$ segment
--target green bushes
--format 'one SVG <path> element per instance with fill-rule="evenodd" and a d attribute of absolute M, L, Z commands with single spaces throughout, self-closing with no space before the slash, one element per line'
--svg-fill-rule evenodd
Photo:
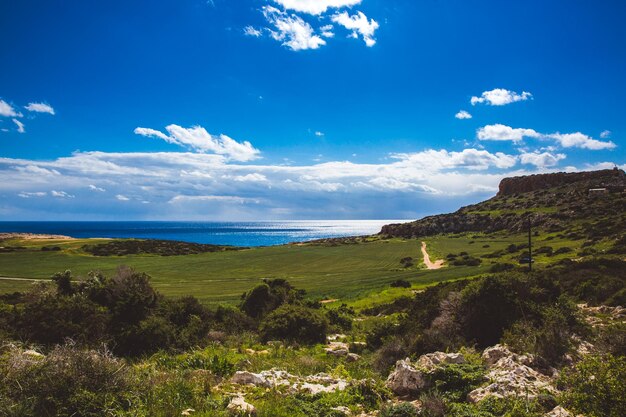
<path fill-rule="evenodd" d="M 285 303 L 298 303 L 303 300 L 305 293 L 303 290 L 297 290 L 293 287 L 284 279 L 274 279 L 272 280 L 265 280 L 260 284 L 242 295 L 241 310 L 249 316 L 257 319 L 261 318 L 268 313 L 276 309 L 281 305 Z"/>
<path fill-rule="evenodd" d="M 284 340 L 292 343 L 305 344 L 325 343 L 328 327 L 328 323 L 326 319 L 320 311 L 300 306 L 286 304 L 271 313 L 261 322 L 260 331 L 261 338 L 265 341 L 274 340 Z"/>
<path fill-rule="evenodd" d="M 618 357 L 610 355 L 603 356 L 588 356 L 571 368 L 563 372 L 560 382 L 566 389 L 563 393 L 563 401 L 565 405 L 578 413 L 582 413 L 589 417 L 620 417 L 626 415 L 626 357 Z"/>
<path fill-rule="evenodd" d="M 409 403 L 405 402 L 397 404 L 393 405 L 388 405 L 384 407 L 380 410 L 379 417 L 418 417 L 418 411 L 415 406 Z"/>

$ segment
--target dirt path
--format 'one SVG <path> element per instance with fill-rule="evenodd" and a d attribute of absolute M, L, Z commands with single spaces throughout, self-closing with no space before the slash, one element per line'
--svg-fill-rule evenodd
<path fill-rule="evenodd" d="M 8 277 L 0 276 L 0 280 L 4 280 L 23 281 L 52 281 L 49 279 L 40 279 L 28 278 L 24 278 Z"/>
<path fill-rule="evenodd" d="M 439 269 L 443 266 L 444 260 L 437 260 L 433 263 L 434 262 L 431 262 L 430 258 L 426 250 L 426 242 L 422 241 L 421 251 L 423 255 L 423 261 L 427 268 L 427 269 L 432 270 Z"/>

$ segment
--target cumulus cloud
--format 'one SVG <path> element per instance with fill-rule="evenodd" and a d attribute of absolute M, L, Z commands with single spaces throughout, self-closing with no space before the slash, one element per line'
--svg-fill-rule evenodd
<path fill-rule="evenodd" d="M 333 38 L 335 35 L 333 31 L 334 28 L 333 25 L 325 25 L 320 28 L 321 33 L 321 37 L 322 36 L 326 38 Z"/>
<path fill-rule="evenodd" d="M 504 169 L 513 167 L 516 163 L 516 157 L 499 152 L 493 154 L 485 150 L 481 150 L 469 148 L 459 152 L 452 152 L 445 150 L 428 150 L 421 152 L 409 154 L 397 154 L 393 155 L 394 158 L 399 159 L 409 164 L 414 164 L 419 167 L 425 168 L 428 167 L 437 171 L 448 169 L 463 168 L 471 170 L 485 170 L 492 167 Z"/>
<path fill-rule="evenodd" d="M 557 133 L 546 135 L 546 137 L 557 140 L 563 148 L 568 148 L 573 147 L 592 150 L 612 149 L 617 146 L 611 141 L 606 142 L 597 140 L 589 136 L 579 132 L 574 133 L 564 134 Z"/>
<path fill-rule="evenodd" d="M 501 124 L 495 124 L 493 125 L 487 125 L 478 129 L 477 132 L 477 138 L 480 140 L 507 141 L 520 142 L 524 137 L 539 138 L 541 135 L 533 129 L 514 128 Z"/>
<path fill-rule="evenodd" d="M 297 15 L 287 13 L 270 6 L 265 6 L 262 10 L 266 19 L 273 27 L 273 29 L 268 29 L 271 37 L 277 41 L 282 42 L 282 45 L 294 51 L 313 49 L 317 49 L 327 43 L 323 38 L 316 34 L 312 26 Z"/>
<path fill-rule="evenodd" d="M 331 8 L 337 9 L 345 7 L 348 7 L 360 4 L 363 0 L 273 0 L 277 3 L 287 9 L 314 15 L 319 15 Z"/>
<path fill-rule="evenodd" d="M 260 151 L 252 146 L 251 142 L 245 141 L 240 143 L 229 137 L 223 134 L 217 135 L 213 135 L 208 132 L 202 126 L 196 126 L 189 128 L 184 128 L 173 123 L 165 128 L 169 135 L 154 129 L 139 127 L 134 130 L 134 133 L 140 135 L 148 137 L 155 137 L 176 145 L 183 146 L 198 152 L 207 153 L 214 153 L 219 155 L 223 155 L 229 159 L 243 162 L 258 159 Z"/>
<path fill-rule="evenodd" d="M 532 129 L 520 128 L 514 128 L 500 124 L 483 126 L 477 130 L 477 138 L 480 140 L 507 141 L 520 142 L 526 137 L 540 139 L 555 140 L 562 148 L 577 148 L 593 150 L 613 149 L 617 146 L 611 141 L 606 142 L 598 140 L 579 132 L 563 134 L 559 133 L 543 134 Z"/>
<path fill-rule="evenodd" d="M 493 106 L 501 106 L 521 101 L 525 101 L 532 98 L 532 94 L 524 91 L 520 94 L 506 89 L 497 88 L 492 90 L 483 92 L 480 97 L 473 96 L 470 101 L 472 105 L 475 105 L 481 103 L 487 104 Z"/>
<path fill-rule="evenodd" d="M 379 27 L 378 22 L 373 19 L 368 19 L 366 15 L 362 12 L 358 10 L 357 14 L 351 16 L 346 12 L 336 14 L 331 17 L 332 21 L 352 31 L 352 36 L 356 38 L 361 35 L 367 47 L 371 47 L 375 45 L 376 41 L 374 37 L 376 31 Z"/>
<path fill-rule="evenodd" d="M 322 132 L 320 131 L 316 131 L 314 132 L 315 136 L 322 137 L 326 135 Z"/>
<path fill-rule="evenodd" d="M 29 103 L 25 108 L 29 111 L 33 112 L 42 113 L 47 113 L 53 115 L 55 114 L 55 110 L 49 105 L 45 103 Z"/>
<path fill-rule="evenodd" d="M 464 110 L 460 110 L 459 112 L 455 114 L 455 118 L 460 119 L 471 119 L 472 117 L 472 115 L 468 112 Z"/>
<path fill-rule="evenodd" d="M 20 115 L 10 104 L 5 101 L 0 99 L 0 116 L 9 117 L 21 117 L 21 113 Z"/>
<path fill-rule="evenodd" d="M 604 139 L 612 137 L 611 136 L 612 132 L 608 130 L 604 130 L 604 131 L 600 133 L 600 138 Z"/>
<path fill-rule="evenodd" d="M 551 167 L 557 165 L 559 161 L 566 158 L 566 154 L 554 154 L 547 152 L 540 153 L 538 152 L 533 152 L 529 153 L 524 153 L 520 154 L 520 162 L 523 164 L 530 164 L 535 166 L 539 168 L 544 168 Z"/>
<path fill-rule="evenodd" d="M 14 118 L 12 120 L 15 124 L 17 127 L 17 131 L 20 133 L 25 133 L 25 125 L 20 121 Z"/>

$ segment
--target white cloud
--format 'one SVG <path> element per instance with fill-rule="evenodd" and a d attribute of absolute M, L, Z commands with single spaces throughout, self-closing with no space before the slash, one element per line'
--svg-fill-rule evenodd
<path fill-rule="evenodd" d="M 322 132 L 320 131 L 316 131 L 314 132 L 315 136 L 322 137 L 326 135 Z"/>
<path fill-rule="evenodd" d="M 612 149 L 616 147 L 615 143 L 610 141 L 606 142 L 598 140 L 579 132 L 565 134 L 557 133 L 546 134 L 540 133 L 532 129 L 520 128 L 514 128 L 500 124 L 483 126 L 477 130 L 477 138 L 480 140 L 507 141 L 520 142 L 525 137 L 540 139 L 549 139 L 554 140 L 564 148 L 573 148 L 571 147 L 593 150 Z"/>
<path fill-rule="evenodd" d="M 567 148 L 573 147 L 593 150 L 612 149 L 617 146 L 611 141 L 605 142 L 594 139 L 580 132 L 564 134 L 557 133 L 545 136 L 556 140 L 560 143 L 562 147 Z"/>
<path fill-rule="evenodd" d="M 473 96 L 470 101 L 473 106 L 479 103 L 483 103 L 494 106 L 503 106 L 514 102 L 525 101 L 531 98 L 532 94 L 524 91 L 520 94 L 516 93 L 516 92 L 504 89 L 497 88 L 492 90 L 483 92 L 480 97 Z"/>
<path fill-rule="evenodd" d="M 327 25 L 320 27 L 321 35 L 324 37 L 329 38 L 333 38 L 335 35 L 333 31 L 334 28 L 333 25 L 328 24 L 330 25 Z"/>
<path fill-rule="evenodd" d="M 448 169 L 464 168 L 471 170 L 485 170 L 493 167 L 502 169 L 514 167 L 516 163 L 516 157 L 499 152 L 493 154 L 485 150 L 481 150 L 469 148 L 459 152 L 453 152 L 445 150 L 428 150 L 421 152 L 409 154 L 394 154 L 393 157 L 401 160 L 409 164 L 414 164 L 419 167 L 426 168 L 437 171 Z"/>
<path fill-rule="evenodd" d="M 22 115 L 15 111 L 15 109 L 9 104 L 3 100 L 0 99 L 0 116 L 9 117 L 22 117 L 20 116 Z"/>
<path fill-rule="evenodd" d="M 612 132 L 608 130 L 604 130 L 604 131 L 600 133 L 600 138 L 606 139 L 611 137 Z"/>
<path fill-rule="evenodd" d="M 186 147 L 199 152 L 207 153 L 211 152 L 219 155 L 223 155 L 228 158 L 237 161 L 250 161 L 258 158 L 260 151 L 252 146 L 250 142 L 246 141 L 240 143 L 229 137 L 223 134 L 217 135 L 213 135 L 208 132 L 203 127 L 199 126 L 186 128 L 173 124 L 166 127 L 169 136 L 159 131 L 154 129 L 138 127 L 134 131 L 136 134 L 148 137 L 155 137 L 164 140 L 169 143 L 175 144 Z"/>
<path fill-rule="evenodd" d="M 559 161 L 566 158 L 566 154 L 554 154 L 547 152 L 540 153 L 538 152 L 534 152 L 530 153 L 524 153 L 520 154 L 520 160 L 522 164 L 530 164 L 535 166 L 539 168 L 543 168 L 550 167 L 557 165 Z"/>
<path fill-rule="evenodd" d="M 366 46 L 371 47 L 375 45 L 376 41 L 374 38 L 375 32 L 379 27 L 378 22 L 373 19 L 368 19 L 364 12 L 358 11 L 356 15 L 351 16 L 346 12 L 336 14 L 331 17 L 332 21 L 352 31 L 352 37 L 357 38 L 359 33 L 362 36 Z"/>
<path fill-rule="evenodd" d="M 23 191 L 18 194 L 19 197 L 22 198 L 43 197 L 47 195 L 47 193 L 45 192 L 27 192 Z"/>
<path fill-rule="evenodd" d="M 116 198 L 117 200 L 122 201 L 129 201 L 130 199 L 131 198 L 124 196 L 126 195 L 118 194 L 117 193 Z"/>
<path fill-rule="evenodd" d="M 294 51 L 313 49 L 317 49 L 322 46 L 327 42 L 318 35 L 316 35 L 311 25 L 298 16 L 292 14 L 290 15 L 275 8 L 270 6 L 266 6 L 262 9 L 265 17 L 269 23 L 273 25 L 274 29 L 268 29 L 272 38 L 280 42 L 285 46 Z"/>
<path fill-rule="evenodd" d="M 258 199 L 246 198 L 235 196 L 209 195 L 194 196 L 192 195 L 177 195 L 168 201 L 168 203 L 174 203 L 192 201 L 199 201 L 222 202 L 227 202 L 241 204 L 246 204 L 250 203 L 255 204 L 259 204 L 260 200 Z"/>
<path fill-rule="evenodd" d="M 30 103 L 25 107 L 28 111 L 42 113 L 47 113 L 52 115 L 56 114 L 53 108 L 49 105 L 45 103 Z"/>
<path fill-rule="evenodd" d="M 464 110 L 460 110 L 459 112 L 455 114 L 455 118 L 460 119 L 471 119 L 472 117 L 472 115 L 468 112 Z"/>
<path fill-rule="evenodd" d="M 92 184 L 91 184 L 88 186 L 90 190 L 99 192 L 103 192 L 107 191 L 105 189 Z"/>
<path fill-rule="evenodd" d="M 244 29 L 244 34 L 248 36 L 257 37 L 257 38 L 261 36 L 262 36 L 262 31 L 251 26 L 246 26 Z"/>
<path fill-rule="evenodd" d="M 73 198 L 76 196 L 66 193 L 68 192 L 62 191 L 51 190 L 51 194 L 53 197 L 60 198 Z"/>
<path fill-rule="evenodd" d="M 25 133 L 25 128 L 24 124 L 20 121 L 14 118 L 14 119 L 11 120 L 16 124 L 17 128 L 17 131 L 20 133 Z"/>
<path fill-rule="evenodd" d="M 487 125 L 478 129 L 476 134 L 479 140 L 509 141 L 517 142 L 522 141 L 524 137 L 539 138 L 541 135 L 533 129 L 514 128 L 501 124 L 496 124 L 492 125 Z"/>
<path fill-rule="evenodd" d="M 314 15 L 319 15 L 325 12 L 330 8 L 340 8 L 353 6 L 361 3 L 363 0 L 273 0 L 282 6 L 286 9 L 294 10 L 294 11 L 306 13 Z"/>

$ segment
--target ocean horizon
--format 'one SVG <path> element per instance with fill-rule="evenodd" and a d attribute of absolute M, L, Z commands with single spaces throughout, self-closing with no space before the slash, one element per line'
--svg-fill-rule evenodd
<path fill-rule="evenodd" d="M 66 235 L 75 238 L 131 238 L 172 240 L 199 243 L 250 247 L 259 246 L 270 246 L 328 238 L 377 234 L 385 224 L 410 221 L 411 220 L 301 220 L 294 221 L 223 222 L 197 221 L 6 221 L 0 222 L 0 233 L 24 233 Z"/>

